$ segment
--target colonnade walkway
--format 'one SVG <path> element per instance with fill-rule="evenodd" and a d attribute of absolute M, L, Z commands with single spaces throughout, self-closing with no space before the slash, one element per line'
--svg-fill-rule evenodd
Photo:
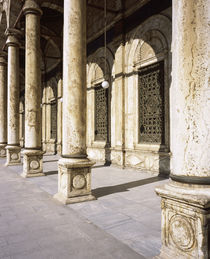
<path fill-rule="evenodd" d="M 98 200 L 64 206 L 52 198 L 57 191 L 57 164 L 58 156 L 44 156 L 44 170 L 46 176 L 25 179 L 20 176 L 22 172 L 22 166 L 4 167 L 5 159 L 0 159 L 0 258 L 41 259 L 52 258 L 91 259 L 95 258 L 102 259 L 116 259 L 120 258 L 124 259 L 147 258 L 147 259 L 159 254 L 161 246 L 161 214 L 160 198 L 155 194 L 154 190 L 155 186 L 162 184 L 169 180 L 144 172 L 139 172 L 132 170 L 125 170 L 96 164 L 92 171 L 92 185 L 93 193 Z"/>

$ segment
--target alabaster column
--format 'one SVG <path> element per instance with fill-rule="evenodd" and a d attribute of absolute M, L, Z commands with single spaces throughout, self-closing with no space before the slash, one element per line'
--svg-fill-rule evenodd
<path fill-rule="evenodd" d="M 209 68 L 208 54 L 209 52 L 209 36 L 208 25 L 210 21 L 208 9 L 209 5 L 208 0 L 173 0 L 173 34 L 172 57 L 172 85 L 170 94 L 171 98 L 170 102 L 171 136 L 171 150 L 172 154 L 171 163 L 171 179 L 169 183 L 164 186 L 157 188 L 156 192 L 162 197 L 162 246 L 160 258 L 188 258 L 205 259 L 210 258 L 210 165 L 209 147 L 210 123 L 208 99 L 210 95 L 210 90 L 208 86 Z"/>
<path fill-rule="evenodd" d="M 21 158 L 20 153 L 21 149 L 19 141 L 19 93 L 20 95 L 19 82 L 19 38 L 21 35 L 20 31 L 13 29 L 7 29 L 6 33 L 7 37 L 6 45 L 8 49 L 8 67 L 7 74 L 8 94 L 7 96 L 8 100 L 7 107 L 8 105 L 7 130 L 7 144 L 6 148 L 7 152 L 7 160 L 6 165 L 16 165 L 21 163 Z"/>
<path fill-rule="evenodd" d="M 26 0 L 23 9 L 23 13 L 25 14 L 26 26 L 26 34 L 25 71 L 25 146 L 23 164 L 23 171 L 22 176 L 26 177 L 43 176 L 43 152 L 41 149 L 41 82 L 41 66 L 40 59 L 41 55 L 40 44 L 40 17 L 42 12 L 38 5 L 36 0 Z"/>
<path fill-rule="evenodd" d="M 6 155 L 6 150 L 5 148 L 7 144 L 7 70 L 6 53 L 2 51 L 0 53 L 0 122 L 1 120 L 0 127 L 0 157 L 5 157 Z"/>
<path fill-rule="evenodd" d="M 58 163 L 58 171 L 59 175 L 58 186 L 58 192 L 54 197 L 65 204 L 95 199 L 91 194 L 91 167 L 94 163 L 87 159 L 86 148 L 86 0 L 64 0 L 64 23 L 63 74 L 63 119 L 62 150 L 62 157 Z"/>
<path fill-rule="evenodd" d="M 7 70 L 6 53 L 2 51 L 0 53 L 0 123 L 0 157 L 5 157 L 6 155 L 6 149 L 5 149 L 7 142 Z"/>

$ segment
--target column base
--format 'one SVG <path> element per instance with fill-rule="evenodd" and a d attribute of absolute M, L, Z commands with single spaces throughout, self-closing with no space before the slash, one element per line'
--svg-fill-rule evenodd
<path fill-rule="evenodd" d="M 176 258 L 183 259 L 187 259 L 191 258 L 198 259 L 208 259 L 210 255 L 210 186 L 194 185 L 186 184 L 170 181 L 169 183 L 163 186 L 156 188 L 156 193 L 162 198 L 161 202 L 162 214 L 161 218 L 162 240 L 162 246 L 160 255 L 155 258 L 168 259 L 172 259 Z"/>
<path fill-rule="evenodd" d="M 64 194 L 58 193 L 54 195 L 54 199 L 55 199 L 62 203 L 66 205 L 69 204 L 77 203 L 81 202 L 88 201 L 96 200 L 95 196 L 91 195 L 81 196 L 69 198 L 68 198 L 63 195 Z"/>
<path fill-rule="evenodd" d="M 2 158 L 6 157 L 6 144 L 0 144 L 0 158 Z"/>
<path fill-rule="evenodd" d="M 87 201 L 94 200 L 95 198 L 91 193 L 91 168 L 95 163 L 87 159 L 79 159 L 61 158 L 58 163 L 58 193 L 53 197 L 64 204 L 68 204 Z"/>
<path fill-rule="evenodd" d="M 7 156 L 6 166 L 19 165 L 21 164 L 21 147 L 19 146 L 11 146 L 7 145 L 6 148 L 6 158 Z"/>
<path fill-rule="evenodd" d="M 43 156 L 44 152 L 41 150 L 24 150 L 23 153 L 23 172 L 21 175 L 22 177 L 27 178 L 34 177 L 45 176 L 45 174 L 43 172 Z"/>

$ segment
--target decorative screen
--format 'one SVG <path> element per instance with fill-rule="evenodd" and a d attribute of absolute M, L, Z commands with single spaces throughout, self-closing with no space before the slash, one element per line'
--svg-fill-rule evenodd
<path fill-rule="evenodd" d="M 139 143 L 155 143 L 164 144 L 164 61 L 163 61 L 144 67 L 139 70 Z"/>
<path fill-rule="evenodd" d="M 58 103 L 54 102 L 52 103 L 51 104 L 51 139 L 56 139 L 57 137 L 57 104 Z"/>
<path fill-rule="evenodd" d="M 108 90 L 106 89 L 104 89 L 100 86 L 99 86 L 95 88 L 95 140 L 103 141 L 107 141 L 108 125 Z"/>

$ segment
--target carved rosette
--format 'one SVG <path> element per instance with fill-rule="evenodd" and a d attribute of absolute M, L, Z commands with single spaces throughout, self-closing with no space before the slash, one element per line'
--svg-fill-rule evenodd
<path fill-rule="evenodd" d="M 20 158 L 19 157 L 18 153 L 15 152 L 11 152 L 10 155 L 10 160 L 12 161 L 16 161 Z"/>
<path fill-rule="evenodd" d="M 183 217 L 182 215 L 176 215 L 172 216 L 169 222 L 169 234 L 170 238 L 177 248 L 185 252 L 185 251 L 189 251 L 194 247 L 195 241 L 195 236 L 194 232 L 193 227 L 190 221 L 187 217 Z"/>
<path fill-rule="evenodd" d="M 5 157 L 6 155 L 6 151 L 5 146 L 0 146 L 0 157 Z"/>
<path fill-rule="evenodd" d="M 76 174 L 73 178 L 72 183 L 73 188 L 77 190 L 82 189 L 84 189 L 86 186 L 86 179 L 84 175 L 82 174 L 78 174 L 77 176 Z"/>
<path fill-rule="evenodd" d="M 39 169 L 40 165 L 39 161 L 36 159 L 32 159 L 29 164 L 30 170 L 35 170 Z"/>
<path fill-rule="evenodd" d="M 169 258 L 173 258 L 174 254 L 180 258 L 198 258 L 198 250 L 202 249 L 202 242 L 198 241 L 201 236 L 201 232 L 206 230 L 201 228 L 201 222 L 203 222 L 203 218 L 202 211 L 198 210 L 194 210 L 190 205 L 186 204 L 180 204 L 175 201 L 170 200 L 162 198 L 161 204 L 162 214 L 162 229 L 164 229 L 164 232 L 162 232 L 162 236 L 163 240 L 165 240 L 161 250 L 163 254 L 167 254 Z M 185 255 L 188 257 L 181 257 Z M 170 255 L 169 257 L 168 252 Z"/>
<path fill-rule="evenodd" d="M 84 169 L 76 168 L 71 171 L 72 173 L 70 179 L 70 189 L 71 195 L 73 195 L 79 193 L 87 193 L 91 190 L 89 188 L 90 182 L 90 172 L 89 168 L 82 168 Z"/>

